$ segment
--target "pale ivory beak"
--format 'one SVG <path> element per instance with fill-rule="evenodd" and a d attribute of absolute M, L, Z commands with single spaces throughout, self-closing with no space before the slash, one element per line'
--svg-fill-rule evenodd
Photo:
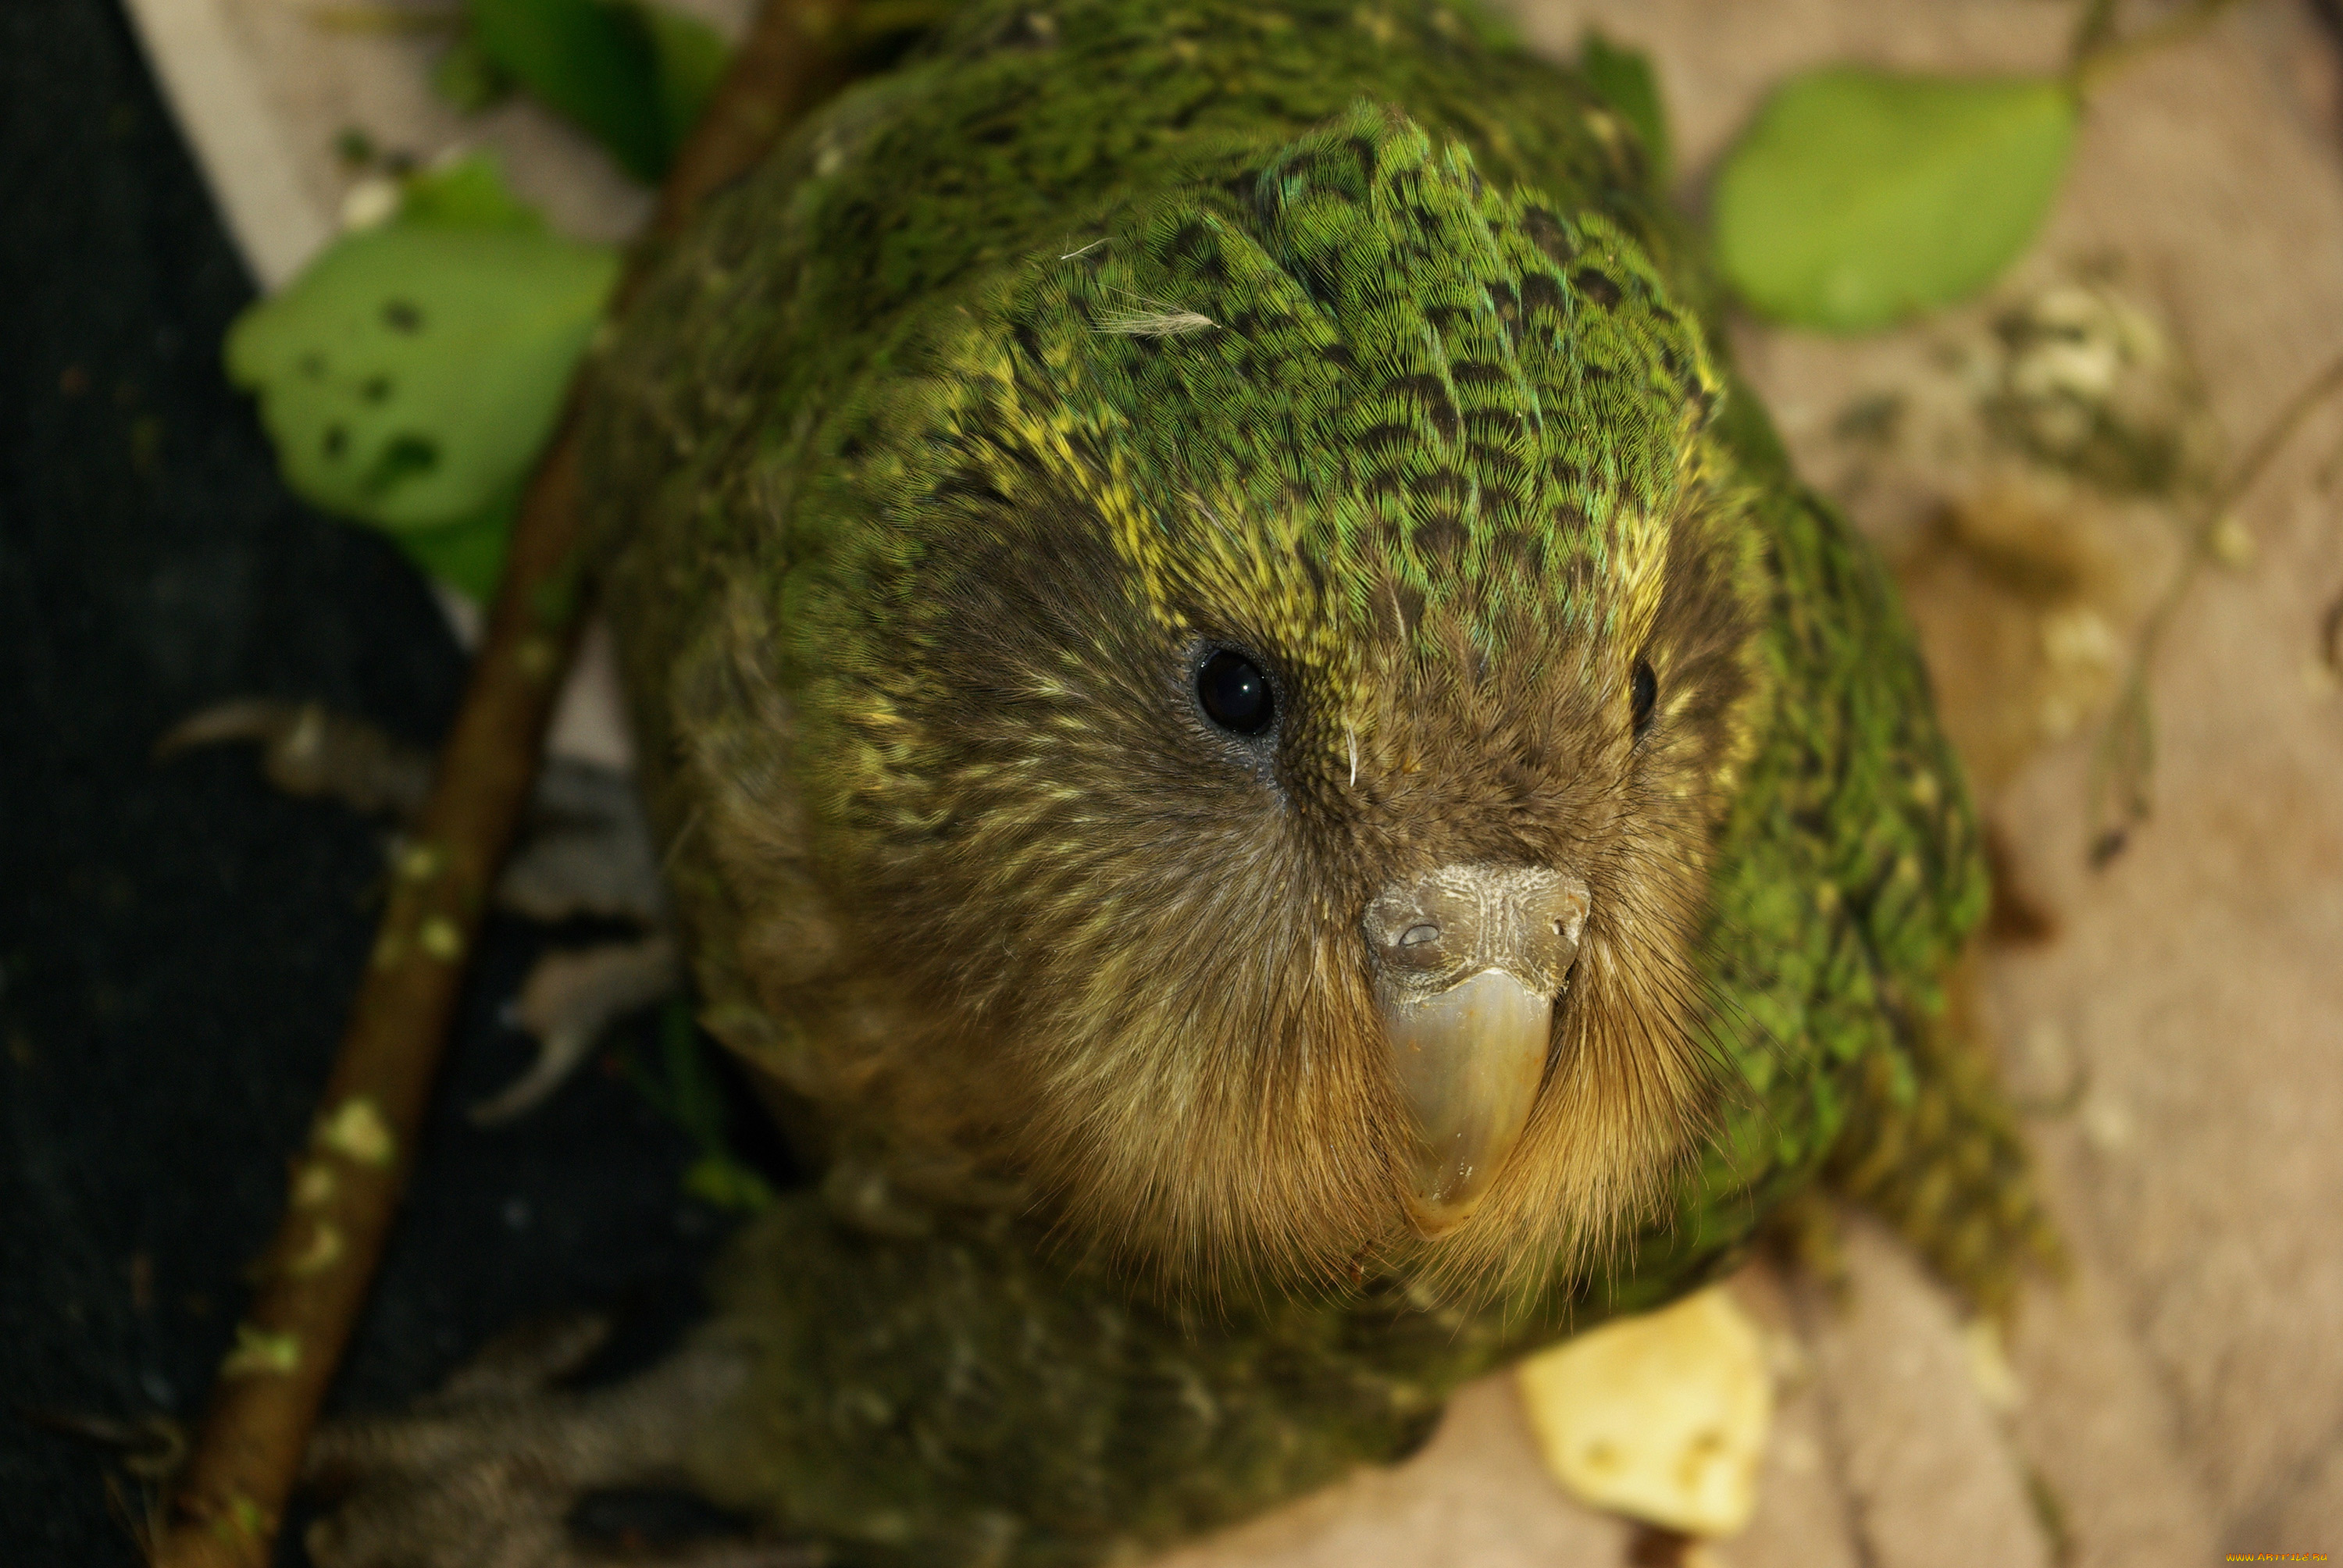
<path fill-rule="evenodd" d="M 1363 923 L 1379 1007 L 1399 1092 L 1413 1127 L 1403 1196 L 1414 1228 L 1434 1240 L 1463 1223 L 1481 1200 L 1524 1131 L 1548 1065 L 1555 1004 L 1576 959 L 1591 900 L 1586 885 L 1575 877 L 1536 866 L 1448 864 L 1389 885 L 1371 902 Z"/>
<path fill-rule="evenodd" d="M 1466 1219 L 1525 1126 L 1547 1063 L 1554 1000 L 1502 970 L 1489 968 L 1424 1001 L 1388 1000 L 1383 1018 L 1402 1093 L 1415 1123 L 1416 1146 L 1409 1207 L 1415 1228 L 1428 1240 L 1444 1233 Z"/>

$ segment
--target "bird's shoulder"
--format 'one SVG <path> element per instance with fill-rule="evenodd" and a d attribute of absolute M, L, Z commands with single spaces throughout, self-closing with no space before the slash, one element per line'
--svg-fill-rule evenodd
<path fill-rule="evenodd" d="M 1748 1231 L 1775 1201 L 1811 1178 L 1844 1131 L 1857 1074 L 1875 1056 L 1905 1062 L 1920 1020 L 1944 1006 L 1943 984 L 1985 912 L 1988 891 L 1979 829 L 1962 767 L 1938 724 L 1916 637 L 1882 558 L 1833 506 L 1795 481 L 1762 418 L 1745 400 L 1741 444 L 1762 477 L 1758 505 L 1767 602 L 1763 655 L 1770 684 L 1761 737 L 1721 835 L 1708 938 L 1714 1043 L 1730 1079 L 1719 1135 L 1684 1188 L 1661 1252 L 1679 1261 Z"/>

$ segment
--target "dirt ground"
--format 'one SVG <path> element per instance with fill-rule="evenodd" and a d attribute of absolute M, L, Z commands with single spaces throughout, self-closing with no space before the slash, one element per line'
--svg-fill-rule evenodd
<path fill-rule="evenodd" d="M 2218 467 L 2250 447 L 2296 391 L 2343 351 L 2343 50 L 2294 0 L 2252 0 L 2199 35 L 2115 79 L 2090 102 L 2076 166 L 2042 244 L 1990 306 L 1888 337 L 1849 343 L 1744 327 L 1738 348 L 1807 474 L 1834 486 L 1904 569 L 1956 729 L 1974 741 L 1985 802 L 2038 929 L 1990 952 L 1986 997 L 2075 1263 L 2070 1282 L 2034 1292 L 2005 1357 L 1979 1339 L 1893 1240 L 1857 1221 L 1848 1229 L 1846 1299 L 1760 1268 L 1730 1286 L 1768 1335 L 1780 1397 L 1753 1523 L 1699 1552 L 1726 1566 L 2196 1565 L 2227 1553 L 2343 1551 L 2343 695 L 2321 646 L 2343 586 L 2335 486 L 2343 407 L 2315 413 L 2235 511 L 2221 557 L 2182 597 L 2148 672 L 2157 733 L 2152 814 L 2103 869 L 2089 864 L 2092 752 L 2125 652 L 2181 552 L 2172 508 L 2035 501 L 2036 548 L 2088 558 L 2056 602 L 2008 589 L 1970 536 L 1941 518 L 1989 512 L 1965 463 L 1918 455 L 1884 481 L 1849 441 L 1848 410 L 1885 394 L 1923 402 L 1948 341 L 1983 341 L 1996 312 L 2092 277 L 2157 326 L 2195 399 L 2183 417 Z M 2060 61 L 2073 8 L 2042 0 L 1523 0 L 1513 9 L 1538 46 L 1567 55 L 1591 22 L 1655 58 L 1690 200 L 1767 85 L 1804 65 L 1845 58 L 1931 71 L 2046 70 Z M 1537 1461 L 1509 1377 L 1468 1390 L 1423 1453 L 1167 1560 L 1182 1568 L 1322 1564 L 1622 1564 L 1637 1547 L 1629 1526 L 1564 1498 Z M 414 42 L 308 38 L 277 0 L 202 0 L 238 41 L 294 152 L 276 196 L 215 182 L 250 257 L 279 273 L 327 231 L 347 181 L 323 149 L 355 102 L 380 139 L 428 154 L 466 130 L 414 88 Z M 575 226 L 609 230 L 635 211 L 601 170 L 524 111 L 503 111 L 492 131 L 524 187 Z"/>

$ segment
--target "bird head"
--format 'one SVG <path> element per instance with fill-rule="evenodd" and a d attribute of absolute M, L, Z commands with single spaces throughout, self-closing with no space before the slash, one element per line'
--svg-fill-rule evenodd
<path fill-rule="evenodd" d="M 1311 136 L 1120 208 L 960 309 L 839 418 L 816 508 L 879 520 L 792 588 L 781 618 L 799 675 L 802 773 L 837 900 L 900 989 L 937 1020 L 925 1063 L 984 1123 L 958 1132 L 1041 1189 L 1067 1228 L 1178 1275 L 1334 1275 L 1373 1255 L 1459 1281 L 1512 1279 L 1585 1256 L 1645 1208 L 1698 1139 L 1718 1083 L 1701 954 L 1714 840 L 1748 749 L 1757 661 L 1756 535 L 1705 426 L 1721 393 L 1697 327 L 1630 234 L 1607 217 L 1494 186 L 1402 116 L 1365 105 Z"/>

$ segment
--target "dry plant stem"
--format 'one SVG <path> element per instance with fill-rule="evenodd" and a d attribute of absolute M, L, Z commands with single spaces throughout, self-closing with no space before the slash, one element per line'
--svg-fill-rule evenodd
<path fill-rule="evenodd" d="M 415 839 L 399 858 L 387 910 L 307 1147 L 293 1165 L 290 1202 L 260 1270 L 261 1283 L 225 1362 L 156 1562 L 166 1565 L 264 1564 L 313 1421 L 360 1308 L 408 1172 L 420 1121 L 490 885 L 532 786 L 544 729 L 575 632 L 577 515 L 574 452 L 568 420 L 534 477 L 522 509 L 498 603 Z"/>
<path fill-rule="evenodd" d="M 152 1561 L 162 1568 L 265 1568 L 312 1426 L 369 1285 L 410 1169 L 421 1119 L 492 884 L 532 789 L 547 727 L 584 611 L 573 391 L 570 405 L 526 493 L 491 618 L 415 839 L 399 861 L 387 910 L 307 1148 L 293 1163 L 289 1204 L 260 1271 L 260 1284 L 213 1391 L 212 1402 Z M 770 0 L 666 184 L 646 253 L 671 238 L 697 200 L 751 166 L 783 127 L 845 78 L 825 41 L 840 35 L 844 5 Z M 639 252 L 613 308 L 623 308 L 646 270 Z"/>
<path fill-rule="evenodd" d="M 2069 43 L 2069 71 L 2102 50 L 2114 37 L 2118 0 L 2087 0 Z"/>
<path fill-rule="evenodd" d="M 2151 608 L 2136 640 L 2113 712 L 2094 749 L 2090 786 L 2092 832 L 2089 857 L 2093 866 L 2104 866 L 2124 849 L 2130 829 L 2149 815 L 2148 775 L 2153 767 L 2153 728 L 2147 678 L 2154 656 L 2173 618 L 2205 565 L 2213 558 L 2219 531 L 2310 415 L 2343 388 L 2343 357 L 2338 357 L 2296 393 L 2261 433 L 2255 445 L 2202 515 L 2170 583 Z"/>
<path fill-rule="evenodd" d="M 2086 97 L 2109 78 L 2133 64 L 2203 29 L 2236 4 L 2236 0 L 2200 0 L 2128 37 L 2115 36 L 2115 5 L 2094 1 L 2078 27 L 2068 75 L 2077 95 Z"/>

